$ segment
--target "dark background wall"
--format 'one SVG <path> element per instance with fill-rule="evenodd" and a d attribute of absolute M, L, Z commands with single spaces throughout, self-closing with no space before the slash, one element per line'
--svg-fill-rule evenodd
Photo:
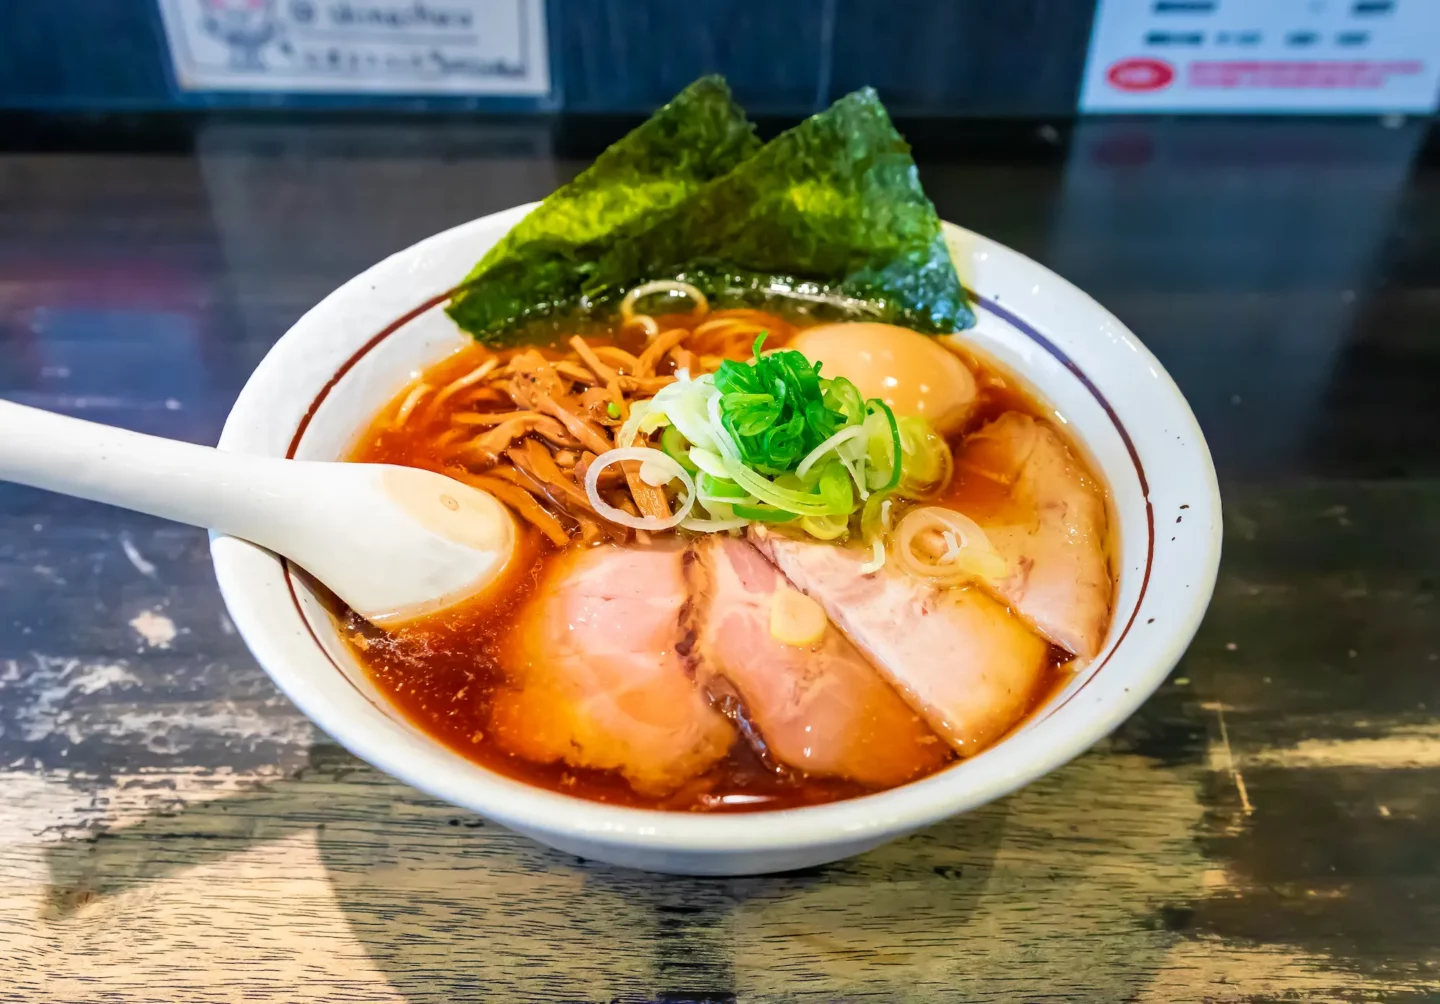
<path fill-rule="evenodd" d="M 1094 6 L 1093 0 L 547 0 L 554 94 L 546 107 L 575 112 L 632 113 L 650 109 L 704 72 L 726 73 L 741 102 L 757 114 L 805 114 L 863 83 L 877 86 L 891 109 L 902 115 L 1063 116 L 1074 114 Z M 535 103 L 492 103 L 479 99 L 187 94 L 174 88 L 163 28 L 152 0 L 3 0 L 0 4 L 0 108 L 66 110 L 155 110 L 203 107 L 291 108 L 295 106 L 532 109 Z"/>

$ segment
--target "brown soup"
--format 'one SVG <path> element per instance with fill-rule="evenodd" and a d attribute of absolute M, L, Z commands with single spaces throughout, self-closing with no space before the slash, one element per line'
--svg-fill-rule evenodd
<path fill-rule="evenodd" d="M 506 502 L 519 493 L 543 513 L 523 522 L 522 554 L 497 587 L 460 607 L 383 632 L 350 614 L 342 623 L 345 638 L 380 690 L 417 727 L 457 753 L 500 774 L 550 790 L 611 804 L 681 811 L 748 811 L 818 805 L 874 791 L 859 783 L 768 766 L 742 738 L 711 768 L 663 797 L 639 793 L 617 772 L 538 762 L 514 754 L 491 714 L 493 700 L 508 683 L 500 658 L 501 641 L 565 538 L 599 542 L 615 533 L 601 521 L 566 516 L 577 509 L 560 493 L 545 488 L 530 462 L 528 441 L 556 435 L 550 427 L 527 430 L 502 452 L 467 447 L 509 420 L 494 421 L 494 416 L 516 414 L 517 404 L 479 378 L 467 385 L 463 380 L 486 367 L 502 372 L 522 354 L 538 351 L 553 365 L 585 363 L 566 340 L 499 351 L 469 345 L 423 372 L 382 409 L 345 459 L 432 469 L 492 490 Z M 769 331 L 768 347 L 777 347 L 807 324 L 756 311 L 713 311 L 700 326 L 680 314 L 658 318 L 662 338 L 684 329 L 682 346 L 644 367 L 651 384 L 631 381 L 640 396 L 682 364 L 711 370 L 720 357 L 747 359 L 756 329 Z M 957 438 L 1007 410 L 1044 418 L 1047 414 L 1010 379 L 974 359 L 966 359 L 979 378 L 980 404 Z M 646 342 L 643 332 L 610 327 L 585 330 L 593 368 L 624 370 L 626 359 L 642 359 Z M 996 505 L 997 484 L 958 465 L 941 502 L 965 512 Z M 1070 655 L 1052 645 L 1047 670 L 1029 698 L 1032 712 L 1068 679 Z M 586 451 L 551 444 L 547 448 L 572 476 Z M 582 395 L 596 424 L 618 421 L 600 394 Z M 560 524 L 561 537 L 544 519 Z"/>

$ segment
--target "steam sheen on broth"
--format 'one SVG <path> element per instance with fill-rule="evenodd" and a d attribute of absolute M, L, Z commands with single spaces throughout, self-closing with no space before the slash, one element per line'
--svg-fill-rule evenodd
<path fill-rule="evenodd" d="M 575 334 L 499 351 L 471 344 L 421 373 L 384 406 L 346 459 L 430 468 L 492 492 L 522 519 L 521 546 L 497 587 L 458 608 L 384 632 L 351 615 L 343 624 L 347 640 L 380 689 L 414 724 L 459 754 L 507 776 L 559 792 L 616 804 L 685 811 L 743 811 L 813 805 L 873 792 L 928 775 L 1000 739 L 1068 678 L 1074 660 L 1094 656 L 1108 624 L 1113 580 L 1106 551 L 1104 488 L 1040 406 L 1005 374 L 910 331 L 877 324 L 834 325 L 752 309 L 714 311 L 692 298 L 685 313 L 644 314 L 631 299 L 614 323 L 577 325 Z M 944 467 L 931 483 L 851 514 L 848 543 L 819 536 L 830 523 L 766 517 L 719 532 L 636 529 L 639 522 L 672 518 L 685 506 L 685 490 L 633 461 L 590 471 L 664 387 L 746 360 L 762 331 L 765 352 L 794 344 L 829 377 L 843 377 L 895 410 L 908 438 L 928 419 L 943 431 Z M 672 453 L 672 427 L 647 431 L 636 442 Z M 729 484 L 693 470 L 695 492 Z M 711 497 L 711 526 L 732 510 Z"/>

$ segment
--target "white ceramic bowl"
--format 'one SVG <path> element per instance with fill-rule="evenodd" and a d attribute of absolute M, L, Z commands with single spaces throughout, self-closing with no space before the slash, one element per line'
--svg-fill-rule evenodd
<path fill-rule="evenodd" d="M 370 684 L 318 602 L 273 554 L 234 538 L 214 537 L 211 551 L 224 598 L 241 635 L 275 682 L 303 712 L 355 755 L 430 794 L 572 854 L 654 871 L 700 874 L 749 874 L 801 868 L 853 855 L 1011 792 L 1083 752 L 1134 712 L 1174 666 L 1197 628 L 1213 589 L 1220 553 L 1220 506 L 1215 474 L 1201 433 L 1184 399 L 1158 362 L 1123 324 L 1077 288 L 1016 252 L 955 226 L 946 228 L 962 279 L 980 296 L 979 325 L 957 337 L 1024 377 L 1080 439 L 1111 490 L 1117 528 L 1119 585 L 1113 621 L 1102 654 L 1010 737 L 980 754 L 920 781 L 879 794 L 818 807 L 739 815 L 668 813 L 602 805 L 527 786 L 468 762 L 407 723 Z M 227 421 L 220 444 L 225 450 L 308 459 L 337 459 L 375 412 L 421 367 L 453 350 L 464 339 L 438 305 L 478 258 L 532 207 L 521 206 L 440 233 L 374 266 L 325 298 L 281 338 L 249 379 Z"/>

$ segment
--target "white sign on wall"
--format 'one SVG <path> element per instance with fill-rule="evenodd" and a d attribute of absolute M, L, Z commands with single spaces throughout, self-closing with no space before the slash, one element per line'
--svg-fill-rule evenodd
<path fill-rule="evenodd" d="M 184 90 L 262 91 L 391 94 L 459 94 L 477 96 L 542 96 L 551 91 L 543 0 L 158 0 L 169 44 L 177 84 Z"/>
<path fill-rule="evenodd" d="M 1433 112 L 1440 86 L 1440 0 L 1098 0 L 1080 103 L 1081 112 Z"/>

